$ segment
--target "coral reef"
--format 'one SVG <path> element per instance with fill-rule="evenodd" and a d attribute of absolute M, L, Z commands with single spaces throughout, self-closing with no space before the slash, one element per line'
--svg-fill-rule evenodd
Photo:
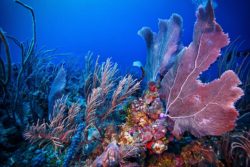
<path fill-rule="evenodd" d="M 122 125 L 122 129 L 121 133 L 119 137 L 119 145 L 132 145 L 140 142 L 144 144 L 144 149 L 148 149 L 150 152 L 160 154 L 167 149 L 167 145 L 168 141 L 165 137 L 167 130 L 167 124 L 164 119 L 158 119 L 163 111 L 163 107 L 162 103 L 159 98 L 159 94 L 157 92 L 157 88 L 152 91 L 150 89 L 145 93 L 144 97 L 134 101 L 131 103 L 131 107 L 128 110 L 128 115 L 126 124 Z M 151 85 L 149 83 L 149 88 Z"/>
<path fill-rule="evenodd" d="M 134 63 L 142 69 L 142 77 L 138 79 L 130 74 L 120 75 L 118 65 L 109 58 L 104 62 L 99 63 L 99 57 L 95 58 L 93 52 L 89 52 L 82 58 L 85 60 L 84 65 L 73 66 L 73 60 L 66 63 L 52 61 L 57 54 L 54 50 L 38 49 L 36 43 L 36 21 L 33 9 L 20 1 L 15 1 L 20 5 L 31 12 L 33 24 L 33 37 L 27 45 L 0 30 L 0 37 L 5 49 L 6 62 L 0 57 L 0 122 L 1 133 L 0 148 L 0 159 L 3 166 L 90 166 L 97 167 L 101 166 L 110 167 L 114 166 L 131 167 L 147 166 L 151 167 L 160 166 L 237 166 L 236 162 L 241 166 L 249 166 L 249 129 L 244 122 L 249 119 L 249 112 L 241 110 L 244 114 L 237 121 L 239 105 L 247 109 L 247 99 L 237 102 L 248 89 L 249 83 L 248 79 L 243 80 L 242 85 L 240 80 L 247 69 L 243 66 L 247 59 L 241 60 L 242 66 L 237 70 L 223 67 L 226 58 L 220 59 L 220 50 L 229 43 L 228 35 L 224 33 L 221 27 L 215 20 L 212 2 L 208 0 L 205 6 L 200 6 L 197 10 L 197 20 L 194 27 L 193 40 L 187 48 L 181 44 L 182 20 L 181 16 L 174 14 L 167 20 L 159 20 L 159 33 L 154 33 L 148 27 L 144 27 L 137 33 L 146 40 L 147 54 L 146 64 L 143 68 L 139 62 Z M 8 40 L 12 40 L 21 50 L 22 63 L 18 64 L 12 64 Z M 214 80 L 203 80 L 204 74 L 216 60 L 220 67 L 218 75 L 214 76 Z M 140 85 L 145 81 L 147 85 L 145 89 Z M 235 126 L 236 120 L 239 125 Z"/>

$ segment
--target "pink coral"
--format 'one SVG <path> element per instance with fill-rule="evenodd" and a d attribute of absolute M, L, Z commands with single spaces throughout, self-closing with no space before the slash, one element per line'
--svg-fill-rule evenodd
<path fill-rule="evenodd" d="M 220 135 L 233 129 L 235 125 L 235 121 L 239 112 L 234 107 L 234 103 L 243 95 L 243 91 L 237 86 L 241 83 L 236 74 L 232 71 L 227 71 L 218 79 L 207 84 L 203 83 L 197 79 L 202 72 L 208 69 L 211 64 L 217 59 L 220 53 L 220 49 L 228 44 L 228 35 L 224 33 L 218 23 L 216 23 L 212 6 L 210 0 L 205 8 L 200 7 L 197 12 L 197 21 L 194 28 L 193 41 L 189 46 L 181 51 L 178 56 L 179 62 L 168 71 L 161 82 L 163 94 L 166 99 L 166 115 L 174 121 L 174 125 L 173 134 L 177 137 L 185 131 L 189 131 L 194 135 L 198 137 L 208 135 Z"/>

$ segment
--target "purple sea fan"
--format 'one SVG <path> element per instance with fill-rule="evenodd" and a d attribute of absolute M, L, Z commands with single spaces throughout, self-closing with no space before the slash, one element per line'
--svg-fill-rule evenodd
<path fill-rule="evenodd" d="M 241 83 L 237 76 L 233 71 L 229 70 L 223 73 L 221 77 L 218 79 L 206 84 L 197 79 L 202 72 L 208 69 L 211 64 L 216 61 L 216 60 L 220 54 L 220 49 L 229 43 L 228 35 L 223 32 L 219 24 L 215 21 L 213 9 L 210 0 L 205 7 L 200 7 L 197 12 L 197 20 L 194 27 L 193 40 L 189 46 L 185 48 L 177 55 L 179 60 L 165 75 L 161 83 L 163 96 L 166 100 L 166 113 L 168 117 L 174 121 L 174 125 L 172 133 L 177 137 L 186 131 L 191 132 L 194 136 L 199 137 L 207 135 L 220 135 L 235 128 L 235 123 L 238 113 L 233 104 L 245 93 L 237 86 Z"/>

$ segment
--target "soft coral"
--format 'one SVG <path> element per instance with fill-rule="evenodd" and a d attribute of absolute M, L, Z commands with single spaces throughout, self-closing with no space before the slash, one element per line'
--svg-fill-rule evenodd
<path fill-rule="evenodd" d="M 165 75 L 161 83 L 162 88 L 161 89 L 166 101 L 166 115 L 174 121 L 174 125 L 173 134 L 177 137 L 185 131 L 189 131 L 194 135 L 198 137 L 208 135 L 220 135 L 234 128 L 238 113 L 233 104 L 243 95 L 243 90 L 237 86 L 241 83 L 236 74 L 232 71 L 226 71 L 220 78 L 209 83 L 202 83 L 197 79 L 202 72 L 208 69 L 211 64 L 220 56 L 220 49 L 228 44 L 228 35 L 224 33 L 218 23 L 216 23 L 212 6 L 209 0 L 205 7 L 200 7 L 197 12 L 197 20 L 195 25 L 192 43 L 181 51 L 178 56 L 179 61 Z"/>

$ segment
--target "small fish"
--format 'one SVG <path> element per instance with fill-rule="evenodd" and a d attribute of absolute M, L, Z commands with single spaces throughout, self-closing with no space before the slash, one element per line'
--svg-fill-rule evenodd
<path fill-rule="evenodd" d="M 134 68 L 135 67 L 141 68 L 142 67 L 142 63 L 139 61 L 134 61 L 133 64 Z"/>
<path fill-rule="evenodd" d="M 140 79 L 138 80 L 141 81 L 144 79 L 145 75 L 145 71 L 141 62 L 139 61 L 134 61 L 133 64 L 134 67 L 137 67 L 141 69 L 142 74 Z"/>

